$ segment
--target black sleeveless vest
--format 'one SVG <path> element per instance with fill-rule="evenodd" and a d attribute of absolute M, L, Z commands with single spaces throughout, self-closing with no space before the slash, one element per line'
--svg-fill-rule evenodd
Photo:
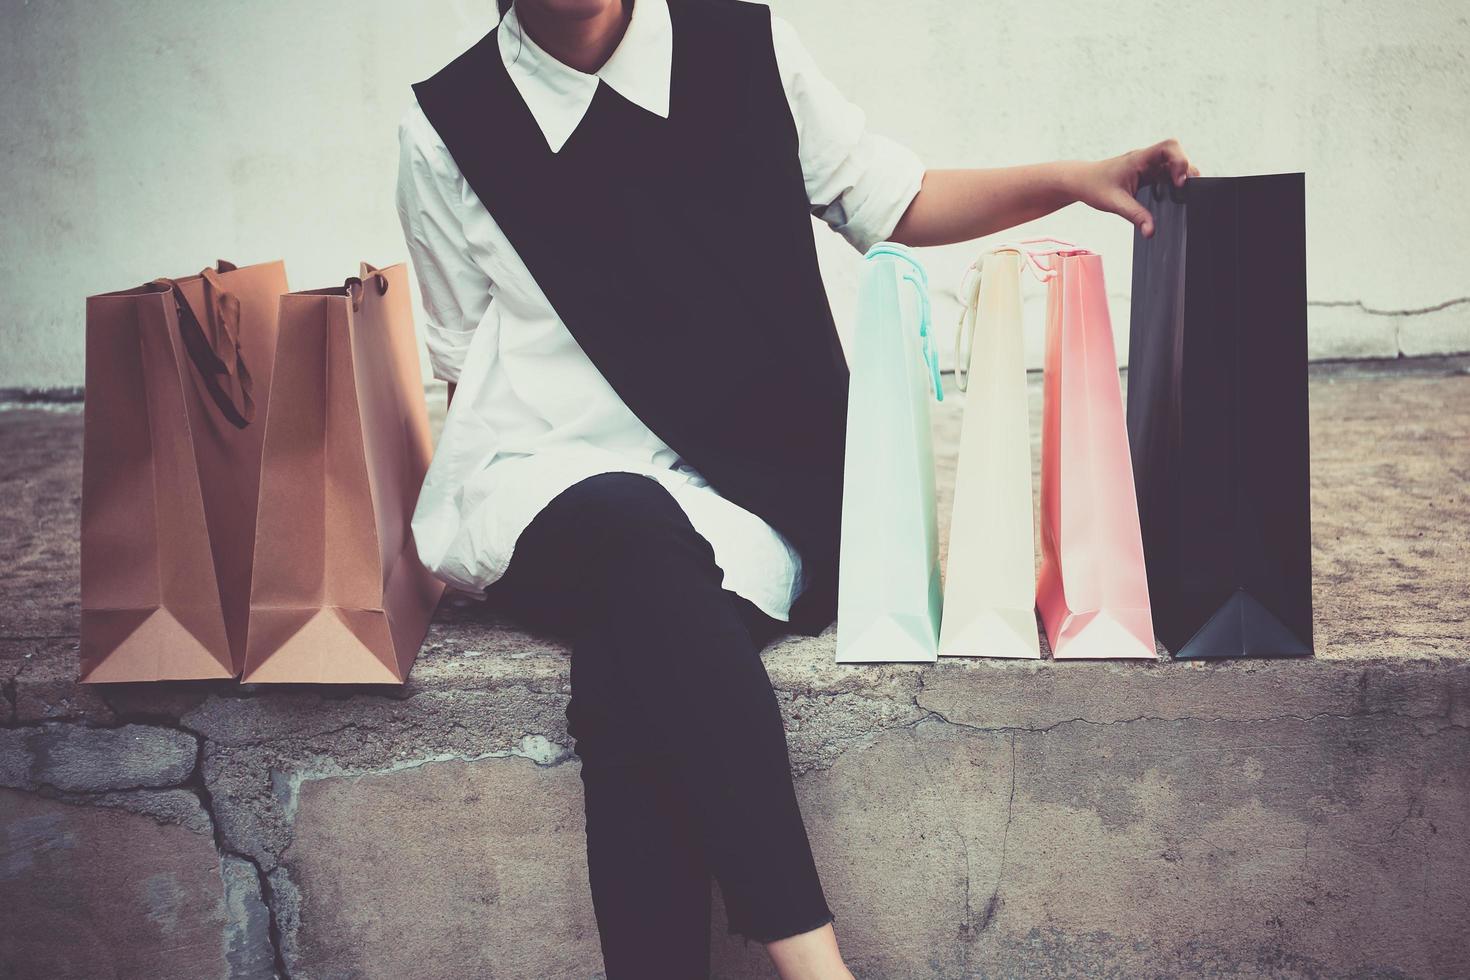
<path fill-rule="evenodd" d="M 572 335 L 628 407 L 721 493 L 785 534 L 802 556 L 808 585 L 791 609 L 791 630 L 815 636 L 835 619 L 848 371 L 820 276 L 794 123 L 779 76 L 767 6 L 736 0 L 668 0 L 674 35 L 669 118 L 649 114 L 601 82 L 582 122 L 559 152 L 553 153 L 504 68 L 494 31 L 429 79 L 413 86 L 420 105 L 471 187 L 512 243 Z"/>

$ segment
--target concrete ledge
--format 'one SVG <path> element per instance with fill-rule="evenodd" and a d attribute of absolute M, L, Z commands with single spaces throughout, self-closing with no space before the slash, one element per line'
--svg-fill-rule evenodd
<path fill-rule="evenodd" d="M 765 658 L 783 706 L 799 792 L 846 948 L 863 976 L 1458 976 L 1470 968 L 1470 778 L 1470 662 L 1442 657 L 1155 666 L 957 661 L 931 666 L 835 667 L 830 637 L 773 643 Z M 160 692 L 125 686 L 98 692 L 113 724 L 151 719 L 156 743 L 186 731 L 204 746 L 197 780 L 222 854 L 258 871 L 274 912 L 281 957 L 295 976 L 595 976 L 599 961 L 581 848 L 580 786 L 565 737 L 566 657 L 553 646 L 521 647 L 515 657 L 470 654 L 441 637 L 406 690 L 203 691 L 191 684 Z M 720 909 L 714 921 L 722 976 L 768 976 L 760 952 L 724 935 Z M 114 730 L 73 729 L 73 751 L 93 740 L 99 786 L 115 779 Z M 183 820 L 124 803 L 166 825 Z M 488 625 L 471 650 L 504 633 Z"/>
<path fill-rule="evenodd" d="M 1318 657 L 1310 661 L 1146 664 L 948 661 L 935 665 L 835 665 L 835 634 L 775 641 L 764 656 L 785 715 L 798 791 L 844 947 L 859 977 L 1444 977 L 1470 975 L 1470 633 L 1466 606 L 1470 512 L 1463 447 L 1470 438 L 1470 377 L 1456 361 L 1427 370 L 1318 369 L 1313 377 Z M 75 624 L 76 416 L 24 412 L 0 414 L 0 443 L 12 461 L 0 539 L 12 573 L 0 586 L 0 914 L 0 975 L 202 977 L 591 977 L 601 966 L 586 886 L 578 763 L 566 748 L 567 657 L 560 645 L 517 632 L 462 598 L 445 602 L 407 687 L 252 689 L 223 684 L 77 686 Z M 726 935 L 718 906 L 713 924 L 718 977 L 770 977 L 761 950 Z M 956 418 L 942 415 L 936 425 L 942 455 L 951 447 Z M 941 485 L 949 486 L 954 460 L 941 455 Z M 36 937 L 82 935 L 76 948 Z"/>

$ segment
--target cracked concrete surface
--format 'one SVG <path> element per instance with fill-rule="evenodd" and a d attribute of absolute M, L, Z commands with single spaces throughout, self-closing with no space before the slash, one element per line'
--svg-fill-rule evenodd
<path fill-rule="evenodd" d="M 1116 664 L 961 660 L 932 665 L 834 665 L 834 636 L 778 639 L 764 655 L 785 714 L 798 791 L 844 948 L 859 977 L 1355 976 L 1445 977 L 1470 975 L 1470 777 L 1462 764 L 1470 749 L 1470 496 L 1470 359 L 1315 367 L 1312 381 L 1317 659 L 1294 662 Z M 601 970 L 581 847 L 580 785 L 565 733 L 567 652 L 553 640 L 521 634 L 462 598 L 446 601 L 406 687 L 246 689 L 228 684 L 76 685 L 76 550 L 80 417 L 73 411 L 19 409 L 0 413 L 5 508 L 0 516 L 0 787 L 0 924 L 0 976 L 591 977 Z M 713 929 L 718 977 L 770 976 L 760 949 L 726 934 L 718 895 Z M 936 417 L 942 519 L 947 517 L 960 398 L 949 397 Z M 43 939 L 64 930 L 79 937 L 65 948 Z"/>

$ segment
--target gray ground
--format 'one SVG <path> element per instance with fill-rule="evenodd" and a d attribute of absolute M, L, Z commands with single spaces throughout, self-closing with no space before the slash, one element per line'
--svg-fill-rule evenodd
<path fill-rule="evenodd" d="M 1470 478 L 1470 357 L 1314 365 L 1311 388 L 1315 627 L 1319 657 L 1470 655 L 1466 642 L 1470 629 Z M 11 406 L 0 414 L 0 494 L 0 556 L 8 571 L 0 587 L 0 645 L 75 637 L 77 629 L 81 419 L 79 405 Z M 942 556 L 945 547 L 963 395 L 953 392 L 934 408 Z M 1040 386 L 1031 384 L 1036 463 L 1039 468 Z M 452 596 L 434 636 L 447 635 L 441 624 L 459 621 Z M 437 425 L 442 417 L 442 392 L 431 395 Z"/>

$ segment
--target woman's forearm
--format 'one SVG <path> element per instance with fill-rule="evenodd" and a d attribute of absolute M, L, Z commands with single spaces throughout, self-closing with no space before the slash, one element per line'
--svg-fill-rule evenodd
<path fill-rule="evenodd" d="M 1080 162 L 1062 161 L 1048 163 L 992 169 L 929 170 L 924 177 L 922 187 L 890 236 L 892 240 L 911 246 L 943 245 L 979 238 L 1042 217 L 1078 200 L 1076 185 Z"/>
<path fill-rule="evenodd" d="M 991 169 L 931 170 L 925 174 L 921 188 L 889 237 L 894 241 L 911 246 L 943 245 L 980 238 L 1044 216 L 1078 201 L 1097 209 L 1116 213 L 1135 224 L 1146 238 L 1153 233 L 1152 216 L 1134 197 L 1139 184 L 1165 178 L 1177 185 L 1199 173 L 1173 139 L 1100 161 L 1064 161 Z"/>

